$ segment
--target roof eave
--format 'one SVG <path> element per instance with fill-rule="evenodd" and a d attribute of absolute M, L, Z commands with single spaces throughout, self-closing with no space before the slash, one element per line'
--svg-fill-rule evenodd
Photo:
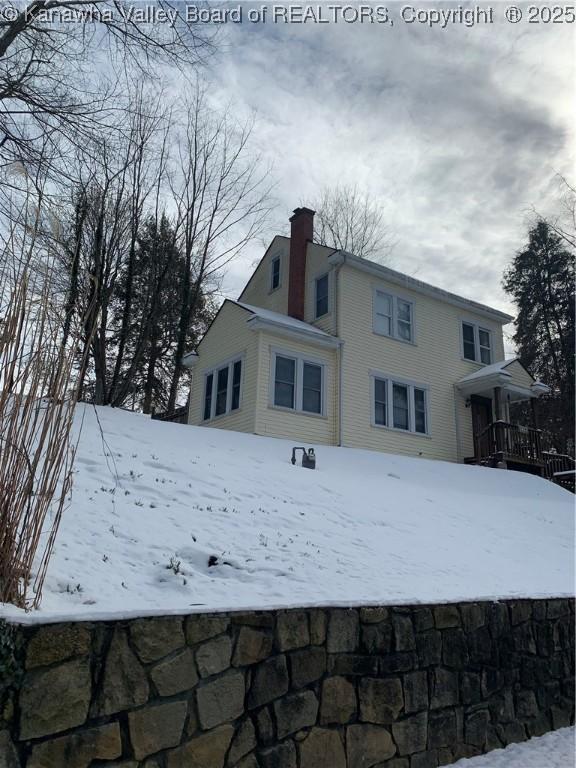
<path fill-rule="evenodd" d="M 181 360 L 182 365 L 187 368 L 191 368 L 198 362 L 199 356 L 197 352 L 193 351 L 184 355 Z"/>
<path fill-rule="evenodd" d="M 328 257 L 328 261 L 333 265 L 345 264 L 374 275 L 393 283 L 415 291 L 444 301 L 465 310 L 479 314 L 504 325 L 515 320 L 513 316 L 466 298 L 451 293 L 384 266 L 356 256 L 345 251 L 337 251 Z"/>

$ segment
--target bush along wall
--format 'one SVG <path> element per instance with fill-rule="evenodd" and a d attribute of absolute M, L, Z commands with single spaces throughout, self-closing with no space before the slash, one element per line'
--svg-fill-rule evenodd
<path fill-rule="evenodd" d="M 95 623 L 73 623 L 4 629 L 7 670 L 0 684 L 0 768 L 324 768 L 434 768 L 574 723 L 574 602 L 560 599 L 427 606 L 320 609 L 201 615 Z"/>

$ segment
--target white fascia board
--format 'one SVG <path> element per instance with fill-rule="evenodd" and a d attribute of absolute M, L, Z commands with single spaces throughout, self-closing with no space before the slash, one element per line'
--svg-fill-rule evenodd
<path fill-rule="evenodd" d="M 485 377 L 480 377 L 466 381 L 461 381 L 456 383 L 456 388 L 461 392 L 467 394 L 472 394 L 498 387 L 505 389 L 510 388 L 510 374 L 501 372 L 489 374 Z"/>
<path fill-rule="evenodd" d="M 357 257 L 344 251 L 338 251 L 327 258 L 332 265 L 345 264 L 366 272 L 389 282 L 428 296 L 445 301 L 445 302 L 502 324 L 506 324 L 513 321 L 514 317 L 505 313 L 469 299 L 457 295 L 436 287 L 397 271 L 371 261 Z"/>
<path fill-rule="evenodd" d="M 317 333 L 303 329 L 291 328 L 281 323 L 277 323 L 271 320 L 262 318 L 257 316 L 254 316 L 247 321 L 247 325 L 254 331 L 261 330 L 267 330 L 283 336 L 314 344 L 321 347 L 336 348 L 340 346 L 341 342 L 338 338 L 322 333 Z"/>
<path fill-rule="evenodd" d="M 517 399 L 528 400 L 538 397 L 545 392 L 548 388 L 543 385 L 544 389 L 522 386 L 511 382 L 511 376 L 504 372 L 491 374 L 485 377 L 457 383 L 456 388 L 464 395 L 469 395 L 478 394 L 492 390 L 496 387 L 500 387 L 504 393 L 514 394 Z"/>

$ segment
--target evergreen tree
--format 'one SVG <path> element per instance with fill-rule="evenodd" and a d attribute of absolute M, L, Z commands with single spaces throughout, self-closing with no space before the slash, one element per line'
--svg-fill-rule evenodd
<path fill-rule="evenodd" d="M 536 379 L 540 379 L 551 388 L 550 394 L 541 398 L 539 402 L 540 427 L 544 429 L 549 442 L 560 452 L 574 453 L 575 388 L 574 383 L 575 368 L 574 363 L 575 316 L 574 305 L 574 253 L 564 240 L 556 234 L 547 221 L 539 219 L 529 232 L 527 245 L 517 253 L 503 280 L 503 288 L 514 300 L 518 309 L 514 339 L 521 362 Z"/>
<path fill-rule="evenodd" d="M 120 310 L 116 315 L 117 334 L 125 333 L 126 367 L 123 371 L 123 378 L 129 377 L 130 391 L 124 402 L 140 409 L 146 414 L 166 408 L 173 371 L 173 361 L 179 323 L 178 300 L 185 267 L 185 261 L 177 245 L 173 227 L 166 216 L 162 215 L 158 221 L 152 216 L 145 220 L 139 233 L 130 277 L 125 264 L 119 279 L 116 305 L 119 309 L 125 306 L 125 292 L 130 285 L 132 310 L 129 324 L 122 323 Z M 193 348 L 212 317 L 212 304 L 202 295 L 188 328 L 187 339 L 187 349 Z"/>

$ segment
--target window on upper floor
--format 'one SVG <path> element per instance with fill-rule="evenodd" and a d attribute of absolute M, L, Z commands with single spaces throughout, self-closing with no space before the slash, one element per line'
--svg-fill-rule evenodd
<path fill-rule="evenodd" d="M 392 294 L 376 289 L 374 293 L 373 306 L 373 331 L 377 333 L 408 342 L 414 342 L 414 334 L 413 303 Z"/>
<path fill-rule="evenodd" d="M 280 285 L 280 279 L 281 257 L 277 256 L 272 259 L 271 263 L 271 267 L 270 290 L 272 291 L 277 289 Z"/>
<path fill-rule="evenodd" d="M 205 378 L 203 418 L 205 421 L 239 409 L 241 402 L 242 360 L 237 359 L 223 365 L 205 374 Z"/>
<path fill-rule="evenodd" d="M 319 318 L 328 313 L 329 309 L 329 278 L 328 273 L 319 277 L 315 281 L 315 319 Z"/>
<path fill-rule="evenodd" d="M 277 407 L 313 414 L 322 415 L 324 406 L 324 366 L 320 363 L 308 360 L 302 357 L 279 353 L 273 353 L 273 385 L 272 404 Z"/>
<path fill-rule="evenodd" d="M 462 352 L 464 359 L 489 365 L 492 361 L 492 336 L 490 331 L 473 323 L 462 321 Z"/>
<path fill-rule="evenodd" d="M 428 434 L 428 392 L 426 388 L 413 384 L 395 380 L 387 377 L 372 376 L 373 386 L 373 425 L 421 434 Z"/>

